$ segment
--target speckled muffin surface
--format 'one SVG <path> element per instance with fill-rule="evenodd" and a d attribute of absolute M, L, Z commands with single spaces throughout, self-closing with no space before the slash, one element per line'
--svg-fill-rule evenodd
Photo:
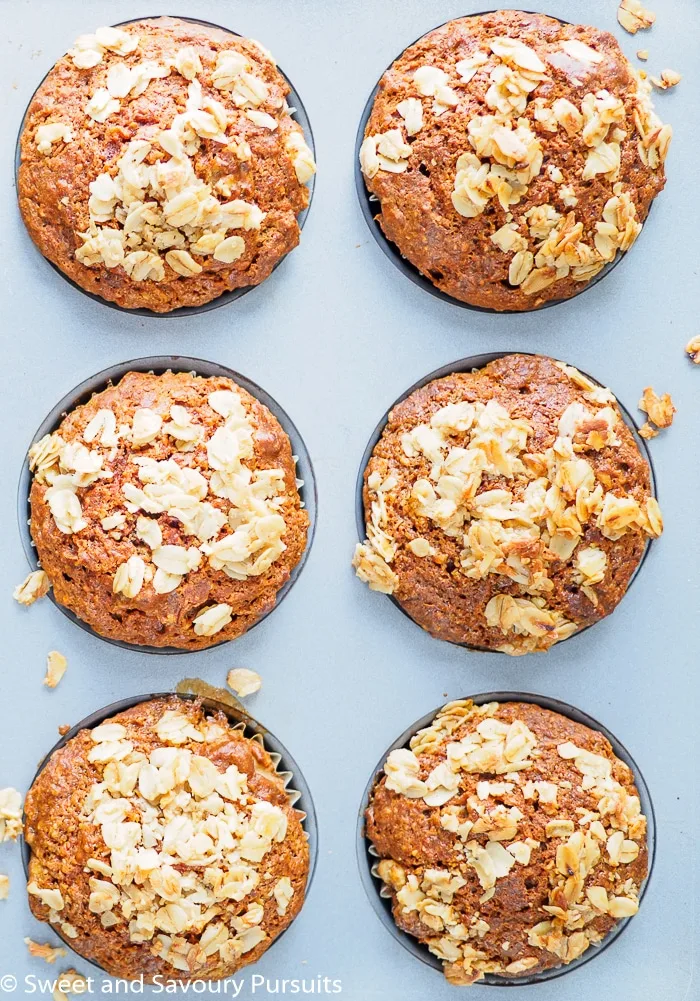
<path fill-rule="evenodd" d="M 301 501 L 289 437 L 269 410 L 230 379 L 169 372 L 162 374 L 132 372 L 67 415 L 55 432 L 47 435 L 30 448 L 31 490 L 31 532 L 41 565 L 49 577 L 56 599 L 104 637 L 142 645 L 196 650 L 240 635 L 274 607 L 277 596 L 305 552 L 309 519 Z"/>
<path fill-rule="evenodd" d="M 366 128 L 359 159 L 367 188 L 379 201 L 377 218 L 385 235 L 412 264 L 440 290 L 467 304 L 497 310 L 529 310 L 549 301 L 571 297 L 637 238 L 652 201 L 664 185 L 664 163 L 672 132 L 657 119 L 649 99 L 649 85 L 640 79 L 611 34 L 590 27 L 566 25 L 544 15 L 502 11 L 450 21 L 409 46 L 382 77 Z"/>
<path fill-rule="evenodd" d="M 469 699 L 445 705 L 429 726 L 412 737 L 410 747 L 391 751 L 373 790 L 366 813 L 366 833 L 381 859 L 372 871 L 383 883 L 398 928 L 422 942 L 442 961 L 446 977 L 455 984 L 470 984 L 488 974 L 510 977 L 530 976 L 574 960 L 605 939 L 619 920 L 636 914 L 640 891 L 649 870 L 646 825 L 633 775 L 602 734 L 557 713 L 527 703 L 491 703 L 477 707 Z"/>
<path fill-rule="evenodd" d="M 130 979 L 220 979 L 257 960 L 302 909 L 309 869 L 309 849 L 299 815 L 291 805 L 284 778 L 276 773 L 274 761 L 258 740 L 248 738 L 221 713 L 208 713 L 199 702 L 174 697 L 142 703 L 76 736 L 52 755 L 26 796 L 25 838 L 31 850 L 28 891 L 33 916 L 53 924 L 79 954 L 96 963 L 113 976 Z"/>
<path fill-rule="evenodd" d="M 650 539 L 662 533 L 661 513 L 650 487 L 650 470 L 621 414 L 614 395 L 572 367 L 543 356 L 507 355 L 476 371 L 449 375 L 426 384 L 395 406 L 365 470 L 363 493 L 367 539 L 357 546 L 353 562 L 358 576 L 376 590 L 392 595 L 412 619 L 437 638 L 514 655 L 542 651 L 611 613 L 623 596 Z"/>
<path fill-rule="evenodd" d="M 226 291 L 259 284 L 299 241 L 298 215 L 309 203 L 307 184 L 315 170 L 312 154 L 286 102 L 289 87 L 268 52 L 258 43 L 216 28 L 163 16 L 81 36 L 70 51 L 56 63 L 32 99 L 22 130 L 18 193 L 23 219 L 40 252 L 85 290 L 126 308 L 145 308 L 158 312 L 207 303 Z"/>

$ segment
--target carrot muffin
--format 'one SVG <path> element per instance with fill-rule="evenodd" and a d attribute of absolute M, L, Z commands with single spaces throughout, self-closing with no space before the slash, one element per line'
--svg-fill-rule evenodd
<path fill-rule="evenodd" d="M 637 238 L 654 197 L 664 187 L 664 162 L 672 132 L 657 119 L 649 99 L 650 87 L 626 59 L 613 35 L 590 27 L 568 25 L 541 14 L 501 11 L 449 21 L 408 47 L 382 77 L 361 145 L 360 162 L 368 190 L 380 201 L 379 222 L 387 238 L 435 286 L 460 301 L 496 310 L 529 310 L 548 301 L 571 297 Z"/>
<path fill-rule="evenodd" d="M 257 960 L 299 913 L 304 899 L 309 868 L 309 851 L 303 828 L 271 756 L 257 740 L 248 738 L 221 713 L 207 714 L 200 703 L 175 697 L 142 703 L 78 735 L 53 754 L 28 793 L 25 806 L 25 838 L 31 850 L 28 891 L 31 911 L 69 940 L 74 950 L 113 976 L 128 979 L 220 979 Z"/>
<path fill-rule="evenodd" d="M 19 204 L 27 229 L 42 254 L 85 290 L 126 308 L 142 307 L 158 312 L 207 303 L 226 291 L 259 284 L 299 241 L 298 215 L 310 202 L 306 185 L 315 171 L 312 154 L 285 98 L 290 88 L 269 53 L 258 43 L 216 28 L 168 16 L 104 28 L 78 38 L 73 48 L 57 62 L 35 94 L 24 119 L 18 184 Z"/>
<path fill-rule="evenodd" d="M 367 540 L 356 548 L 354 563 L 358 576 L 376 590 L 392 595 L 417 623 L 439 639 L 512 654 L 542 651 L 614 611 L 644 554 L 647 539 L 661 535 L 662 523 L 658 504 L 651 492 L 650 470 L 621 414 L 614 396 L 572 367 L 545 357 L 511 354 L 477 371 L 455 373 L 428 383 L 395 406 L 365 470 L 364 494 Z"/>
<path fill-rule="evenodd" d="M 366 814 L 366 833 L 381 859 L 373 871 L 384 883 L 398 928 L 425 944 L 443 962 L 445 975 L 454 984 L 470 984 L 490 973 L 508 977 L 530 976 L 579 958 L 590 946 L 602 942 L 619 920 L 637 913 L 639 892 L 648 872 L 646 824 L 632 773 L 602 734 L 536 705 L 517 703 L 476 705 L 466 699 L 445 706 L 430 725 L 413 736 L 409 747 L 391 751 L 373 791 Z"/>
<path fill-rule="evenodd" d="M 143 645 L 197 649 L 239 636 L 274 607 L 276 597 L 304 553 L 309 518 L 301 503 L 289 438 L 268 408 L 225 377 L 204 378 L 188 373 L 131 373 L 67 415 L 57 429 L 29 448 L 29 463 L 34 475 L 31 488 L 31 532 L 41 565 L 49 578 L 56 599 L 104 637 Z"/>

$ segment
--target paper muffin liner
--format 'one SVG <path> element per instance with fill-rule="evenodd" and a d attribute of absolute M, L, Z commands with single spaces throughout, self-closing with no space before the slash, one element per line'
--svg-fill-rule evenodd
<path fill-rule="evenodd" d="M 222 712 L 232 724 L 231 729 L 242 734 L 268 751 L 273 764 L 273 774 L 282 781 L 288 801 L 300 821 L 309 850 L 309 867 L 302 910 L 308 897 L 315 873 L 318 857 L 318 829 L 316 812 L 310 789 L 297 763 L 282 742 L 242 707 L 237 707 L 235 697 L 221 690 L 221 699 L 198 695 L 183 691 L 144 694 L 120 700 L 92 713 L 76 724 L 60 738 L 42 760 L 30 784 L 31 789 L 53 755 L 83 730 L 95 728 L 108 719 L 135 706 L 157 700 L 176 697 L 185 701 L 199 701 L 207 712 Z M 66 947 L 83 961 L 107 975 L 112 975 L 96 962 L 76 951 L 74 942 L 55 925 L 49 926 Z M 18 839 L 25 878 L 29 881 L 29 868 L 32 852 L 24 837 L 24 825 L 25 819 L 23 814 L 23 830 Z M 294 922 L 296 917 L 272 942 L 262 955 L 266 955 L 278 942 Z M 173 978 L 177 979 L 183 975 L 173 968 Z"/>
<path fill-rule="evenodd" d="M 443 707 L 442 703 L 409 727 L 388 747 L 375 767 L 363 794 L 358 814 L 356 830 L 356 852 L 360 877 L 371 906 L 384 927 L 401 946 L 414 957 L 443 975 L 443 962 L 415 938 L 399 929 L 393 918 L 391 907 L 391 893 L 379 876 L 377 869 L 381 857 L 366 834 L 365 815 L 375 785 L 383 775 L 384 764 L 391 751 L 409 746 L 410 741 L 418 731 L 428 726 Z M 654 807 L 647 784 L 638 766 L 627 749 L 608 728 L 580 709 L 555 698 L 532 693 L 508 691 L 496 691 L 461 697 L 480 705 L 492 702 L 521 702 L 534 704 L 577 722 L 603 735 L 610 743 L 616 756 L 629 767 L 640 798 L 641 810 L 647 821 L 646 841 L 648 856 L 648 871 L 639 891 L 640 911 L 653 871 L 656 852 L 656 825 Z M 620 919 L 600 943 L 591 945 L 580 957 L 567 964 L 561 964 L 539 973 L 510 977 L 488 974 L 477 982 L 476 986 L 516 987 L 554 980 L 592 961 L 617 940 L 634 918 Z"/>
<path fill-rule="evenodd" d="M 46 258 L 35 248 L 40 257 L 68 284 L 83 295 L 100 304 L 127 314 L 156 318 L 186 317 L 209 311 L 228 304 L 266 283 L 270 277 L 257 285 L 251 285 L 224 292 L 213 300 L 196 306 L 183 306 L 164 313 L 144 308 L 126 308 L 115 302 L 109 301 L 85 289 L 66 275 L 58 266 Z M 287 98 L 289 106 L 295 109 L 291 117 L 302 127 L 305 139 L 315 159 L 316 153 L 314 138 L 309 118 L 300 96 L 287 74 L 277 64 L 276 68 L 290 88 Z M 27 114 L 37 92 L 53 69 L 53 65 L 40 81 L 31 97 L 23 114 L 16 141 L 14 170 L 15 178 L 15 189 L 19 191 L 18 174 L 21 161 L 20 141 L 25 125 Z M 218 30 L 236 37 L 247 37 L 221 25 L 203 19 L 171 14 L 179 20 Z M 296 218 L 301 232 L 306 221 L 313 199 L 316 175 L 314 174 L 306 186 L 309 192 L 309 203 Z M 122 27 L 143 20 L 154 20 L 167 15 L 155 14 L 133 18 L 115 23 L 112 27 Z M 284 262 L 288 253 L 273 266 L 273 272 Z"/>
<path fill-rule="evenodd" d="M 540 353 L 534 352 L 510 350 L 484 353 L 467 357 L 440 367 L 417 381 L 399 396 L 389 407 L 373 430 L 362 457 L 356 480 L 355 497 L 355 517 L 359 543 L 364 543 L 367 537 L 366 522 L 363 496 L 365 471 L 373 452 L 383 433 L 392 410 L 411 395 L 432 381 L 460 372 L 469 372 L 486 367 L 490 362 L 514 354 L 537 357 Z M 647 441 L 638 434 L 638 426 L 629 410 L 616 398 L 621 416 L 632 433 L 636 445 L 649 466 L 651 495 L 658 500 L 656 473 Z M 647 538 L 642 556 L 633 573 L 621 600 L 626 596 L 646 560 L 654 540 Z M 500 652 L 493 649 L 447 640 L 439 640 L 470 651 L 491 654 Z M 599 623 L 593 622 L 553 645 L 547 652 L 579 636 Z M 409 620 L 422 629 L 393 595 L 380 595 L 389 599 Z M 598 386 L 607 388 L 589 373 L 577 368 L 579 372 Z M 552 359 L 563 364 L 571 364 L 560 359 Z"/>
<path fill-rule="evenodd" d="M 110 366 L 80 383 L 53 407 L 33 436 L 30 445 L 56 430 L 66 415 L 78 407 L 89 402 L 94 395 L 119 382 L 127 373 L 132 371 L 162 374 L 168 371 L 182 372 L 205 377 L 225 376 L 251 394 L 273 414 L 290 440 L 293 455 L 296 460 L 297 479 L 302 482 L 298 492 L 309 517 L 306 545 L 300 560 L 292 570 L 287 581 L 277 593 L 273 607 L 253 623 L 243 635 L 247 634 L 277 609 L 298 579 L 304 567 L 314 540 L 317 514 L 317 492 L 314 468 L 303 438 L 288 414 L 268 392 L 247 377 L 218 363 L 182 355 L 158 355 L 139 358 Z M 31 513 L 29 499 L 33 476 L 29 468 L 27 451 L 20 474 L 17 504 L 19 531 L 25 555 L 32 571 L 41 568 L 30 528 Z M 103 636 L 55 599 L 52 587 L 47 596 L 65 616 L 85 631 L 103 641 L 128 650 L 156 654 L 190 654 L 202 651 L 134 644 Z M 208 650 L 234 640 L 223 640 L 203 648 Z"/>
<path fill-rule="evenodd" d="M 356 190 L 362 214 L 373 237 L 385 255 L 403 275 L 419 287 L 437 298 L 467 310 L 498 315 L 514 315 L 537 311 L 575 299 L 607 277 L 629 251 L 618 251 L 614 260 L 605 265 L 592 279 L 581 284 L 581 288 L 572 296 L 547 301 L 528 310 L 500 310 L 471 304 L 456 298 L 441 290 L 436 285 L 402 254 L 397 245 L 385 236 L 376 217 L 381 207 L 379 198 L 370 192 L 366 185 L 359 163 L 359 155 L 367 123 L 370 117 L 379 88 L 379 82 L 403 52 L 428 34 L 453 20 L 463 17 L 477 17 L 497 12 L 503 8 L 492 8 L 467 15 L 458 15 L 429 29 L 399 52 L 382 73 L 377 83 L 370 94 L 361 116 L 356 137 L 354 170 Z M 573 23 L 547 13 L 549 17 L 565 25 Z M 544 13 L 528 10 L 522 10 L 527 14 Z M 651 211 L 652 201 L 647 217 Z"/>

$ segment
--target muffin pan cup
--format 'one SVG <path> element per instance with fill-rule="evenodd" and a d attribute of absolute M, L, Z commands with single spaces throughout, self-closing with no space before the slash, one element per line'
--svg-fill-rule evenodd
<path fill-rule="evenodd" d="M 442 962 L 415 938 L 400 930 L 393 920 L 390 897 L 376 872 L 379 856 L 365 832 L 365 815 L 375 783 L 382 776 L 385 761 L 391 751 L 408 746 L 415 733 L 429 725 L 443 706 L 439 706 L 413 724 L 387 748 L 374 770 L 364 792 L 357 819 L 356 836 L 356 851 L 360 877 L 370 903 L 376 915 L 395 940 L 413 956 L 442 974 Z M 643 900 L 653 871 L 656 847 L 656 829 L 654 809 L 648 787 L 638 766 L 624 745 L 603 725 L 580 709 L 559 700 L 538 694 L 508 691 L 497 691 L 466 697 L 479 706 L 489 702 L 521 702 L 534 704 L 557 713 L 599 732 L 608 739 L 616 755 L 631 769 L 640 798 L 641 810 L 647 820 L 648 873 L 640 889 L 639 902 Z M 477 985 L 505 987 L 515 987 L 541 983 L 556 979 L 585 965 L 603 952 L 620 937 L 632 918 L 627 918 L 618 922 L 600 944 L 593 946 L 571 963 L 554 967 L 540 973 L 509 978 L 488 973 Z"/>
<path fill-rule="evenodd" d="M 432 381 L 457 372 L 470 372 L 484 367 L 492 361 L 515 353 L 525 355 L 535 356 L 534 352 L 516 351 L 504 351 L 474 355 L 443 366 L 420 379 L 396 399 L 386 411 L 373 431 L 363 454 L 356 481 L 355 500 L 355 515 L 359 541 L 364 543 L 367 537 L 363 495 L 365 470 L 374 450 L 388 422 L 391 411 L 408 397 Z M 618 406 L 625 422 L 632 432 L 636 444 L 649 466 L 651 494 L 658 499 L 656 475 L 647 442 L 639 436 L 637 426 L 632 416 L 618 399 Z M 643 566 L 654 540 L 648 539 L 641 559 L 631 577 L 623 600 Z M 457 643 L 447 640 L 440 640 L 471 651 L 493 654 L 499 651 L 464 643 Z M 416 627 L 421 628 L 393 595 L 385 595 Z M 591 623 L 555 645 L 572 640 L 598 623 Z M 597 379 L 579 369 L 585 376 L 598 385 L 603 386 Z"/>
<path fill-rule="evenodd" d="M 297 457 L 296 471 L 303 484 L 298 490 L 309 517 L 306 546 L 299 562 L 292 570 L 289 579 L 277 593 L 274 606 L 251 625 L 244 636 L 276 610 L 296 582 L 307 560 L 315 536 L 317 505 L 317 493 L 315 475 L 311 459 L 303 439 L 290 417 L 274 398 L 250 379 L 218 363 L 181 355 L 160 355 L 141 358 L 114 365 L 85 380 L 56 404 L 41 424 L 32 439 L 32 444 L 57 428 L 67 413 L 86 403 L 95 395 L 115 383 L 130 371 L 163 373 L 169 370 L 192 373 L 203 377 L 222 376 L 231 379 L 269 409 L 290 439 L 293 455 Z M 40 563 L 30 529 L 31 513 L 29 499 L 33 475 L 29 469 L 28 458 L 25 458 L 20 476 L 18 491 L 18 521 L 21 540 L 31 570 L 40 569 Z M 189 654 L 201 652 L 234 640 L 227 640 L 196 650 L 133 644 L 103 636 L 67 608 L 59 603 L 50 588 L 48 596 L 66 617 L 87 632 L 103 641 L 128 650 L 156 654 Z"/>
<path fill-rule="evenodd" d="M 161 692 L 142 695 L 120 700 L 92 713 L 74 726 L 58 741 L 42 760 L 31 782 L 32 787 L 53 754 L 84 729 L 93 729 L 106 720 L 137 705 L 159 699 L 176 697 L 188 701 L 200 701 L 205 709 L 212 712 L 221 711 L 226 715 L 235 729 L 240 729 L 246 736 L 259 742 L 271 755 L 276 772 L 283 779 L 290 804 L 298 815 L 302 824 L 309 847 L 309 868 L 304 901 L 305 905 L 312 884 L 318 858 L 318 827 L 315 807 L 308 784 L 295 760 L 281 741 L 242 708 L 238 711 L 230 705 L 211 698 L 170 692 Z M 29 868 L 32 852 L 22 833 L 18 838 L 25 877 L 29 880 Z M 75 952 L 73 941 L 62 933 L 57 927 L 51 926 L 53 931 L 70 950 Z M 104 973 L 109 973 L 103 967 L 88 958 L 76 953 L 83 960 Z M 293 923 L 277 936 L 263 955 L 273 948 Z M 181 975 L 173 969 L 173 976 L 176 980 Z"/>
<path fill-rule="evenodd" d="M 362 113 L 356 137 L 354 169 L 356 190 L 362 214 L 372 235 L 383 252 L 400 272 L 420 288 L 441 300 L 468 310 L 499 315 L 516 315 L 540 310 L 575 299 L 607 277 L 628 252 L 618 252 L 614 260 L 607 264 L 589 281 L 581 284 L 581 288 L 575 295 L 559 299 L 549 300 L 528 310 L 498 310 L 468 303 L 452 296 L 440 289 L 401 253 L 397 245 L 386 237 L 376 217 L 381 210 L 380 200 L 368 190 L 359 164 L 359 152 L 379 88 L 379 81 L 370 94 Z M 403 52 L 428 34 L 449 22 L 444 22 L 427 31 L 405 47 L 392 61 L 381 74 L 381 79 Z M 494 8 L 463 16 L 477 17 L 496 12 L 503 8 Z M 548 14 L 552 18 L 563 24 L 572 23 Z M 525 14 L 543 13 L 524 9 Z M 459 19 L 459 14 L 449 20 Z"/>
<path fill-rule="evenodd" d="M 132 315 L 157 318 L 186 317 L 209 311 L 228 304 L 266 283 L 270 277 L 257 285 L 251 285 L 224 292 L 213 300 L 196 306 L 184 306 L 163 313 L 145 308 L 128 308 L 107 300 L 85 289 L 70 278 L 56 265 L 35 248 L 37 252 L 64 281 L 88 298 L 110 308 Z M 286 102 L 295 110 L 292 117 L 303 129 L 304 137 L 315 158 L 316 151 L 311 125 L 302 100 L 288 76 L 277 66 L 278 70 L 290 88 Z M 123 27 L 138 21 L 168 16 L 176 17 L 180 20 L 219 30 L 236 37 L 244 37 L 239 33 L 212 22 L 197 18 L 161 14 L 145 15 L 116 23 L 113 27 Z M 52 66 L 41 80 L 29 101 L 21 122 L 15 146 L 15 191 L 19 190 L 19 169 L 21 161 L 20 142 L 28 112 L 37 92 L 51 71 Z M 311 207 L 314 191 L 315 173 L 306 185 L 309 192 L 309 203 L 296 218 L 301 232 Z M 273 272 L 281 265 L 288 255 L 284 256 L 273 266 Z"/>

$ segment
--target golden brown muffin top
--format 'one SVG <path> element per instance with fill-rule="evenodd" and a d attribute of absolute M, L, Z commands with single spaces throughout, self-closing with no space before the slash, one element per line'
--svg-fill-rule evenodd
<path fill-rule="evenodd" d="M 302 826 L 271 756 L 257 739 L 249 739 L 221 713 L 207 713 L 199 702 L 172 698 L 143 703 L 80 733 L 52 755 L 26 797 L 25 837 L 32 851 L 29 869 L 29 903 L 35 916 L 56 926 L 77 952 L 117 977 L 220 979 L 257 960 L 302 908 L 309 866 L 309 852 Z"/>
<path fill-rule="evenodd" d="M 381 858 L 375 870 L 391 897 L 394 917 L 400 929 L 416 937 L 443 961 L 445 974 L 455 984 L 469 984 L 489 973 L 510 977 L 531 975 L 578 958 L 593 944 L 599 944 L 619 920 L 637 913 L 639 892 L 648 870 L 646 822 L 630 768 L 616 757 L 608 740 L 596 731 L 536 705 L 521 703 L 475 705 L 468 699 L 445 705 L 429 726 L 412 737 L 410 747 L 391 751 L 371 796 L 367 814 L 367 834 Z"/>
<path fill-rule="evenodd" d="M 53 585 L 55 596 L 102 634 L 131 642 L 197 648 L 239 635 L 267 610 L 304 551 L 308 521 L 299 494 L 289 438 L 269 410 L 228 378 L 168 372 L 161 375 L 132 372 L 67 415 L 56 430 L 30 448 L 32 533 L 41 563 Z"/>
<path fill-rule="evenodd" d="M 650 88 L 627 61 L 613 35 L 589 27 L 568 25 L 540 14 L 504 11 L 453 20 L 422 37 L 402 54 L 381 78 L 359 157 L 368 189 L 380 199 L 380 225 L 404 256 L 441 290 L 467 303 L 496 309 L 527 310 L 549 300 L 571 296 L 637 238 L 651 202 L 664 185 L 663 163 L 672 133 L 654 114 L 648 95 Z"/>
<path fill-rule="evenodd" d="M 393 595 L 414 620 L 438 638 L 513 654 L 542 651 L 615 609 L 644 553 L 647 537 L 657 537 L 663 529 L 658 505 L 650 490 L 650 470 L 620 412 L 614 396 L 572 367 L 542 356 L 506 355 L 478 371 L 450 374 L 418 389 L 394 408 L 365 470 L 364 502 L 368 540 L 357 547 L 354 562 L 358 576 L 376 590 Z"/>
<path fill-rule="evenodd" d="M 285 99 L 290 89 L 268 52 L 257 43 L 218 29 L 164 16 L 130 23 L 122 28 L 99 28 L 95 34 L 82 36 L 45 78 L 28 110 L 22 136 L 19 193 L 24 220 L 40 250 L 81 286 L 123 306 L 166 311 L 211 300 L 226 290 L 259 283 L 298 241 L 297 215 L 308 203 L 307 183 L 315 171 L 312 155 Z"/>

